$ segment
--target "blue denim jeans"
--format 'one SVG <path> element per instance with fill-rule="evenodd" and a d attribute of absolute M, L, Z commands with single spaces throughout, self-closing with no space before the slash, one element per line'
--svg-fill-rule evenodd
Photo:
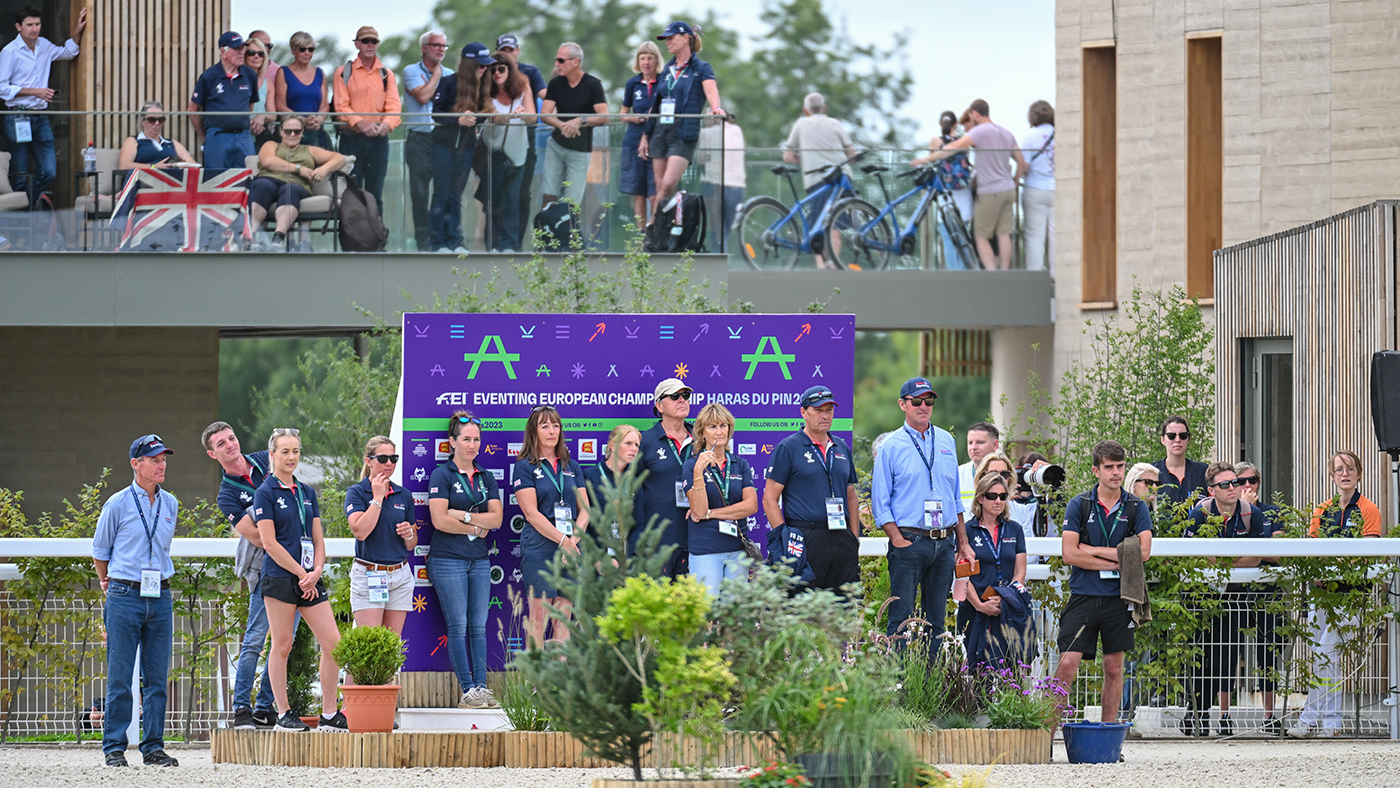
<path fill-rule="evenodd" d="M 886 633 L 893 634 L 913 613 L 916 593 L 920 593 L 920 610 L 932 629 L 929 637 L 935 638 L 945 631 L 947 604 L 954 576 L 954 566 L 956 554 L 956 539 L 952 536 L 943 540 L 919 536 L 908 546 L 901 548 L 890 547 L 887 560 L 890 578 L 891 595 L 896 598 L 888 609 L 889 621 Z"/>
<path fill-rule="evenodd" d="M 487 559 L 470 560 L 436 557 L 430 553 L 426 561 L 429 578 L 436 592 L 446 623 L 449 658 L 463 692 L 474 687 L 486 687 L 487 667 L 487 651 L 486 630 L 490 596 L 490 565 Z"/>
<path fill-rule="evenodd" d="M 127 730 L 133 712 L 132 679 L 139 646 L 141 659 L 142 739 L 139 748 L 143 755 L 162 749 L 167 701 L 167 683 L 173 644 L 173 609 L 171 592 L 165 588 L 157 598 L 142 598 L 138 589 L 114 581 L 109 584 L 103 618 L 107 634 L 107 690 L 103 723 L 103 753 L 127 750 Z"/>
<path fill-rule="evenodd" d="M 204 167 L 211 169 L 240 169 L 245 167 L 247 157 L 255 154 L 251 132 L 245 131 L 237 132 L 217 129 L 207 129 L 204 145 Z"/>
<path fill-rule="evenodd" d="M 32 208 L 38 195 L 49 190 L 51 184 L 56 177 L 56 157 L 53 132 L 48 115 L 41 113 L 26 115 L 4 115 L 4 129 L 11 154 L 10 172 L 12 189 L 19 192 L 26 191 L 29 179 L 13 177 L 15 172 L 29 172 L 34 174 L 33 190 L 30 194 Z M 32 142 L 16 142 L 15 121 L 23 117 L 30 121 Z M 34 162 L 31 167 L 28 159 L 32 156 Z"/>
<path fill-rule="evenodd" d="M 474 155 L 474 146 L 468 146 L 463 150 L 434 143 L 432 153 L 433 178 L 430 214 L 430 246 L 432 250 L 451 249 L 464 245 L 462 229 L 462 196 L 471 174 Z"/>
<path fill-rule="evenodd" d="M 689 554 L 689 572 L 704 584 L 712 598 L 718 598 L 722 581 L 736 578 L 747 580 L 747 568 L 739 562 L 744 556 L 744 551 L 740 551 L 706 554 Z"/>
<path fill-rule="evenodd" d="M 257 672 L 257 664 L 269 633 L 269 625 L 264 600 L 258 588 L 254 587 L 250 592 L 247 623 L 239 650 L 232 701 L 233 709 L 253 708 L 251 700 L 253 682 Z M 265 663 L 256 709 L 274 710 L 274 699 Z M 299 624 L 300 616 L 299 611 L 294 614 L 293 632 Z"/>

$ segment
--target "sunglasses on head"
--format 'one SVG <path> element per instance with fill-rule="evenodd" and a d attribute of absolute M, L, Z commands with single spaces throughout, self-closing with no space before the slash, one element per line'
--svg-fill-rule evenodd
<path fill-rule="evenodd" d="M 1226 480 L 1214 483 L 1209 486 L 1225 490 L 1231 487 L 1242 487 L 1245 483 L 1244 479 L 1237 478 L 1232 480 Z"/>
<path fill-rule="evenodd" d="M 921 397 L 905 397 L 906 401 L 915 406 L 931 406 L 936 399 L 936 395 L 928 395 Z"/>
<path fill-rule="evenodd" d="M 988 474 L 998 476 L 1004 479 L 1009 480 L 1013 475 L 1013 471 L 989 471 Z"/>
<path fill-rule="evenodd" d="M 1168 440 L 1188 440 L 1190 436 L 1189 431 L 1182 431 L 1180 432 L 1164 432 L 1164 437 Z"/>
<path fill-rule="evenodd" d="M 457 416 L 456 419 L 459 423 L 466 425 L 467 424 L 474 424 L 481 426 L 483 421 L 473 416 Z"/>
<path fill-rule="evenodd" d="M 298 46 L 297 51 L 301 53 L 313 53 L 317 50 L 316 46 Z"/>
<path fill-rule="evenodd" d="M 683 399 L 688 401 L 690 397 L 690 392 L 676 392 L 671 394 L 662 395 L 660 399 L 664 400 L 668 399 L 674 401 L 681 400 Z"/>
<path fill-rule="evenodd" d="M 380 43 L 379 39 L 372 38 L 363 38 L 357 39 L 358 42 L 365 45 L 376 45 Z"/>
<path fill-rule="evenodd" d="M 152 124 L 158 124 L 163 123 L 164 119 L 162 116 L 147 116 L 143 118 L 144 122 Z"/>
<path fill-rule="evenodd" d="M 275 428 L 273 431 L 274 436 L 280 437 L 285 436 L 299 437 L 299 429 L 291 428 Z"/>
<path fill-rule="evenodd" d="M 558 411 L 555 407 L 551 405 L 542 405 L 533 407 L 531 412 L 532 414 L 537 413 L 543 411 Z"/>
<path fill-rule="evenodd" d="M 394 464 L 398 462 L 400 458 L 400 454 L 390 454 L 388 455 L 371 455 L 370 459 L 372 459 L 381 464 Z"/>
<path fill-rule="evenodd" d="M 982 495 L 984 500 L 991 501 L 1004 501 L 1008 499 L 1008 494 L 1004 492 L 1003 493 L 987 492 Z"/>

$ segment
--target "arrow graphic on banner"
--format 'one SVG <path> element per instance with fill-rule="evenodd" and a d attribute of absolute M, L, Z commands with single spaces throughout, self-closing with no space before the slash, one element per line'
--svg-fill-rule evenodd
<path fill-rule="evenodd" d="M 443 635 L 438 637 L 438 645 L 430 652 L 430 656 L 435 655 L 439 649 L 447 645 L 448 640 L 447 636 Z"/>
<path fill-rule="evenodd" d="M 605 333 L 605 323 L 601 322 L 596 324 L 596 330 L 594 334 L 590 337 L 589 342 L 592 342 L 594 338 Z"/>
<path fill-rule="evenodd" d="M 694 342 L 698 340 L 701 336 L 707 334 L 709 329 L 709 323 L 703 323 L 700 328 L 698 333 L 692 341 Z"/>
<path fill-rule="evenodd" d="M 810 334 L 811 325 L 808 323 L 802 325 L 802 330 L 799 334 L 795 339 L 794 342 L 799 341 L 802 337 Z"/>

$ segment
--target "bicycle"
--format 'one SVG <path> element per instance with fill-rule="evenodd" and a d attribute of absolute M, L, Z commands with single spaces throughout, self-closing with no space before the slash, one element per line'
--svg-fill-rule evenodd
<path fill-rule="evenodd" d="M 914 177 L 914 188 L 893 200 L 881 174 L 889 169 L 888 165 L 873 164 L 862 167 L 862 172 L 875 175 L 885 196 L 886 207 L 877 210 L 874 205 L 858 197 L 847 197 L 833 208 L 830 222 L 834 233 L 840 233 L 840 243 L 832 243 L 833 260 L 839 267 L 857 269 L 869 268 L 882 269 L 887 267 L 890 255 L 895 252 L 904 259 L 916 254 L 916 234 L 931 205 L 936 204 L 938 213 L 965 267 L 980 266 L 973 241 L 938 165 L 915 168 L 899 174 L 897 178 Z M 902 229 L 896 212 L 897 207 L 916 195 L 921 195 L 911 218 Z"/>
<path fill-rule="evenodd" d="M 764 196 L 752 198 L 739 207 L 733 226 L 744 261 L 753 269 L 793 269 L 801 254 L 824 255 L 828 247 L 826 234 L 833 208 L 844 197 L 855 193 L 854 185 L 845 172 L 845 166 L 863 157 L 868 151 L 862 151 L 843 162 L 808 170 L 803 174 L 814 174 L 829 170 L 817 189 L 803 199 L 799 195 L 792 177 L 800 168 L 784 164 L 771 167 L 772 172 L 786 178 L 796 203 L 790 211 L 778 198 Z M 813 213 L 816 218 L 809 224 L 808 215 Z M 813 207 L 818 204 L 823 207 L 818 211 Z"/>

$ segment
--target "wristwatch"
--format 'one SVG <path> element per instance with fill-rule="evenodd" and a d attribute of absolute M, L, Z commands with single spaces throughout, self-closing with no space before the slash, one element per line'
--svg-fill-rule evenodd
<path fill-rule="evenodd" d="M 471 512 L 465 510 L 462 514 L 462 522 L 465 524 L 470 524 L 472 519 Z"/>

